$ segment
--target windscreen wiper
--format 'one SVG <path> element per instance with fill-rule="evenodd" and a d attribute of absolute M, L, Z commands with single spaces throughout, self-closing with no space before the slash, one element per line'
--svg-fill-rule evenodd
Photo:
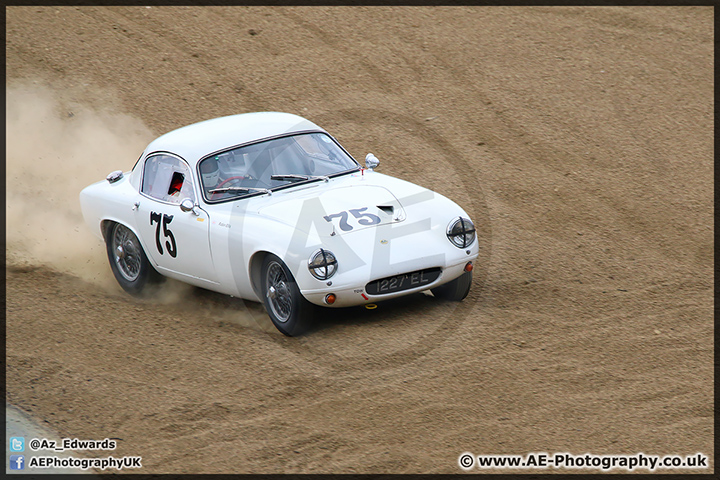
<path fill-rule="evenodd" d="M 322 180 L 326 182 L 330 181 L 328 176 L 313 176 L 309 175 L 287 174 L 283 174 L 281 175 L 271 175 L 271 180 L 293 180 L 297 181 L 318 180 Z"/>
<path fill-rule="evenodd" d="M 234 186 L 232 187 L 223 187 L 210 190 L 209 191 L 210 194 L 219 193 L 235 192 L 258 193 L 256 192 L 263 193 L 267 193 L 268 195 L 272 195 L 272 191 L 268 189 L 264 188 L 242 187 Z"/>

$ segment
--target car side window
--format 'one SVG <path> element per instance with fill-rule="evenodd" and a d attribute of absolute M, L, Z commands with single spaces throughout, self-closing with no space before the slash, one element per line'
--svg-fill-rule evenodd
<path fill-rule="evenodd" d="M 151 197 L 161 201 L 179 204 L 184 198 L 190 198 L 194 203 L 195 199 L 191 173 L 189 168 L 180 158 L 165 154 L 158 154 L 147 158 L 144 167 L 141 192 Z"/>

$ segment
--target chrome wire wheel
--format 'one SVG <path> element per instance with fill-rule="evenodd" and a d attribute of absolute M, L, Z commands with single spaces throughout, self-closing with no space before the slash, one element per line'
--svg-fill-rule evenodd
<path fill-rule="evenodd" d="M 141 264 L 141 247 L 137 238 L 132 231 L 122 225 L 118 224 L 114 228 L 111 240 L 111 249 L 114 261 L 118 271 L 124 278 L 130 282 L 137 280 L 140 274 Z"/>
<path fill-rule="evenodd" d="M 269 305 L 276 319 L 282 323 L 287 322 L 290 318 L 292 311 L 292 293 L 288 284 L 288 278 L 282 265 L 276 261 L 272 260 L 267 267 L 265 290 Z"/>

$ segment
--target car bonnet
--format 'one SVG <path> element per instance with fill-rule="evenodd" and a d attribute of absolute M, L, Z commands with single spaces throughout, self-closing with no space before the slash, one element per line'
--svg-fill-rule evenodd
<path fill-rule="evenodd" d="M 398 199 L 385 187 L 374 185 L 348 185 L 325 189 L 320 185 L 315 185 L 323 191 L 319 192 L 314 188 L 299 197 L 289 192 L 287 198 L 280 200 L 281 195 L 273 195 L 272 204 L 259 208 L 258 215 L 269 217 L 306 231 L 310 225 L 314 225 L 320 236 L 348 234 L 380 225 L 400 222 L 406 219 L 406 213 Z"/>

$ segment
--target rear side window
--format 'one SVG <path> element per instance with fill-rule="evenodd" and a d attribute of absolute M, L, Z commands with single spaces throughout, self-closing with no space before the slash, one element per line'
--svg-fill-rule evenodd
<path fill-rule="evenodd" d="M 192 179 L 189 168 L 183 161 L 176 157 L 165 154 L 158 154 L 146 158 L 143 172 L 142 193 L 158 200 L 171 203 L 180 203 L 183 199 L 188 198 L 195 201 Z"/>

